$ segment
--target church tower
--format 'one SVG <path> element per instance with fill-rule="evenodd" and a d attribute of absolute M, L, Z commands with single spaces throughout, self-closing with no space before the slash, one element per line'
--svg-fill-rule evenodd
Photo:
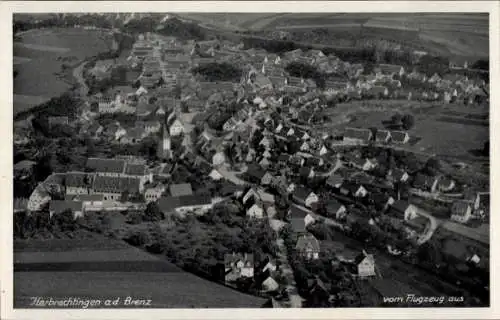
<path fill-rule="evenodd" d="M 168 129 L 164 123 L 162 126 L 162 138 L 160 142 L 158 150 L 158 154 L 159 158 L 165 159 L 169 159 L 172 157 L 171 144 L 171 140 L 170 135 Z"/>

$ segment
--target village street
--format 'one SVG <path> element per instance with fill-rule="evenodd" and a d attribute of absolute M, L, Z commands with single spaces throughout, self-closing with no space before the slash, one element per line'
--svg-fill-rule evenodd
<path fill-rule="evenodd" d="M 417 214 L 424 217 L 428 218 L 430 221 L 430 225 L 428 229 L 427 227 L 427 232 L 419 237 L 418 242 L 419 246 L 420 245 L 426 242 L 431 239 L 436 229 L 438 228 L 439 224 L 438 220 L 431 214 L 425 210 L 417 207 Z"/>
<path fill-rule="evenodd" d="M 289 301 L 285 302 L 285 305 L 291 308 L 299 308 L 302 306 L 302 302 L 303 298 L 298 295 L 295 281 L 293 271 L 288 261 L 287 249 L 282 238 L 278 238 L 276 241 L 279 250 L 278 253 L 278 260 L 280 263 L 280 270 L 282 274 L 287 280 L 286 291 L 288 294 Z"/>

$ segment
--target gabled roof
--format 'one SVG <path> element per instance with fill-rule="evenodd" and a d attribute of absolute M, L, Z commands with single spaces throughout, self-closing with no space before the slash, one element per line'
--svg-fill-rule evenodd
<path fill-rule="evenodd" d="M 136 178 L 113 177 L 103 176 L 95 176 L 93 184 L 93 188 L 95 192 L 112 193 L 123 193 L 121 192 L 137 193 L 139 192 L 140 180 Z"/>
<path fill-rule="evenodd" d="M 329 176 L 331 177 L 328 177 L 327 182 L 326 180 L 327 185 L 334 186 L 338 184 L 342 184 L 344 180 L 342 176 L 336 173 L 333 174 Z"/>
<path fill-rule="evenodd" d="M 410 205 L 410 203 L 406 201 L 402 200 L 396 200 L 391 206 L 391 208 L 397 211 L 402 213 L 406 211 Z"/>
<path fill-rule="evenodd" d="M 391 134 L 390 135 L 390 131 L 386 130 L 378 129 L 376 133 L 376 140 L 385 140 L 389 138 Z"/>
<path fill-rule="evenodd" d="M 344 206 L 343 204 L 333 199 L 330 199 L 326 204 L 326 208 L 328 212 L 336 212 Z"/>
<path fill-rule="evenodd" d="M 391 136 L 393 141 L 400 142 L 404 141 L 406 136 L 407 136 L 407 132 L 401 131 L 391 131 Z"/>
<path fill-rule="evenodd" d="M 71 210 L 73 212 L 82 210 L 82 202 L 80 201 L 55 200 L 54 200 L 51 200 L 49 204 L 49 211 L 53 211 L 56 213 L 60 213 L 67 210 Z"/>
<path fill-rule="evenodd" d="M 301 219 L 303 220 L 309 213 L 308 211 L 304 210 L 301 208 L 294 205 L 291 205 L 289 211 L 289 217 L 291 220 L 294 219 Z"/>
<path fill-rule="evenodd" d="M 367 129 L 355 128 L 346 128 L 344 135 L 344 137 L 355 139 L 365 140 L 366 141 L 370 140 L 372 134 L 371 130 Z"/>
<path fill-rule="evenodd" d="M 190 183 L 182 183 L 180 184 L 174 184 L 169 187 L 169 190 L 172 197 L 177 197 L 187 195 L 192 195 L 193 193 L 192 188 Z"/>
<path fill-rule="evenodd" d="M 308 234 L 309 235 L 304 235 L 300 237 L 297 241 L 296 248 L 296 250 L 304 250 L 310 247 L 313 251 L 318 252 L 320 251 L 320 244 L 318 240 L 312 235 Z"/>
<path fill-rule="evenodd" d="M 309 190 L 302 186 L 297 186 L 294 191 L 293 194 L 293 196 L 301 200 L 305 201 L 307 198 L 312 192 L 313 191 Z"/>
<path fill-rule="evenodd" d="M 127 163 L 125 169 L 125 174 L 132 175 L 138 175 L 142 176 L 146 174 L 146 166 L 143 164 L 133 164 Z"/>
<path fill-rule="evenodd" d="M 79 188 L 88 187 L 91 181 L 91 175 L 81 172 L 71 172 L 66 174 L 65 179 L 65 186 L 68 187 L 72 187 Z"/>
<path fill-rule="evenodd" d="M 125 160 L 110 159 L 94 158 L 88 158 L 86 166 L 93 171 L 97 172 L 110 173 L 123 173 L 125 166 Z"/>

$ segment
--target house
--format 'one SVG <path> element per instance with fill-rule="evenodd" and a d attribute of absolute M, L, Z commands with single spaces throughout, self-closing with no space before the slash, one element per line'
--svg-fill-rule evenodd
<path fill-rule="evenodd" d="M 356 183 L 350 182 L 343 182 L 340 188 L 340 193 L 346 196 L 349 196 L 357 198 L 363 198 L 367 196 L 368 192 L 362 185 Z"/>
<path fill-rule="evenodd" d="M 455 181 L 451 179 L 445 177 L 441 177 L 443 178 L 440 178 L 437 184 L 437 189 L 442 192 L 447 192 L 453 190 L 453 189 L 455 186 Z"/>
<path fill-rule="evenodd" d="M 365 143 L 371 140 L 372 136 L 372 131 L 368 129 L 352 128 L 346 128 L 346 130 L 343 137 L 343 140 L 350 143 Z"/>
<path fill-rule="evenodd" d="M 346 207 L 337 201 L 332 199 L 328 201 L 325 205 L 327 214 L 329 217 L 333 217 L 338 220 L 345 218 L 346 214 Z"/>
<path fill-rule="evenodd" d="M 303 141 L 299 148 L 300 150 L 301 151 L 306 152 L 310 150 L 310 146 L 308 142 L 307 141 Z"/>
<path fill-rule="evenodd" d="M 254 255 L 249 253 L 234 253 L 230 254 L 224 254 L 225 276 L 226 282 L 234 281 L 242 277 L 245 278 L 253 278 L 254 274 Z"/>
<path fill-rule="evenodd" d="M 433 177 L 421 174 L 422 173 L 417 173 L 413 181 L 413 186 L 418 189 L 425 190 L 432 192 L 436 192 L 439 179 L 438 177 Z"/>
<path fill-rule="evenodd" d="M 165 185 L 160 184 L 155 186 L 146 188 L 144 194 L 144 198 L 147 203 L 152 202 L 156 202 L 164 193 L 166 189 Z"/>
<path fill-rule="evenodd" d="M 408 181 L 409 177 L 408 173 L 404 170 L 396 168 L 397 169 L 390 170 L 388 174 L 391 178 L 392 176 L 393 181 L 400 182 L 404 182 Z"/>
<path fill-rule="evenodd" d="M 263 281 L 261 285 L 264 292 L 274 292 L 278 290 L 280 286 L 279 285 L 271 276 L 269 276 Z"/>
<path fill-rule="evenodd" d="M 326 184 L 328 187 L 337 189 L 340 188 L 344 180 L 342 176 L 340 174 L 336 173 L 335 173 L 331 175 L 327 178 Z"/>
<path fill-rule="evenodd" d="M 391 196 L 380 192 L 378 193 L 374 193 L 370 195 L 370 202 L 374 204 L 376 209 L 378 210 L 385 211 L 395 202 L 395 199 Z"/>
<path fill-rule="evenodd" d="M 377 165 L 368 159 L 359 159 L 355 158 L 357 159 L 350 160 L 349 164 L 353 167 L 364 171 L 368 171 L 374 169 L 376 166 Z"/>
<path fill-rule="evenodd" d="M 309 260 L 319 259 L 320 248 L 320 244 L 318 240 L 314 236 L 310 234 L 306 234 L 299 237 L 296 244 L 295 249 L 298 254 Z"/>
<path fill-rule="evenodd" d="M 92 175 L 87 173 L 79 172 L 70 172 L 65 175 L 65 180 L 66 194 L 69 195 L 85 194 L 89 194 L 89 189 L 91 185 Z"/>
<path fill-rule="evenodd" d="M 212 169 L 212 170 L 209 175 L 209 177 L 213 180 L 218 181 L 222 179 L 223 177 L 220 173 L 220 172 L 215 169 Z"/>
<path fill-rule="evenodd" d="M 264 218 L 264 210 L 259 204 L 255 203 L 246 211 L 246 216 L 250 218 L 260 219 Z"/>
<path fill-rule="evenodd" d="M 399 65 L 385 64 L 379 64 L 377 68 L 376 67 L 376 72 L 387 76 L 392 76 L 396 75 L 401 76 L 405 73 L 405 71 L 403 67 Z"/>
<path fill-rule="evenodd" d="M 47 191 L 43 186 L 42 184 L 39 184 L 31 194 L 28 200 L 28 202 L 27 207 L 28 211 L 38 211 L 42 209 L 51 199 L 51 197 Z"/>
<path fill-rule="evenodd" d="M 258 163 L 261 167 L 266 168 L 268 168 L 271 164 L 271 163 L 268 158 L 264 157 L 262 157 L 260 161 Z"/>
<path fill-rule="evenodd" d="M 465 202 L 461 202 L 457 201 L 452 204 L 451 211 L 451 220 L 461 223 L 465 223 L 469 221 L 471 217 L 472 213 L 472 210 L 471 205 Z"/>
<path fill-rule="evenodd" d="M 315 174 L 314 169 L 310 167 L 304 166 L 299 169 L 299 173 L 300 177 L 306 179 L 310 179 L 314 178 Z"/>
<path fill-rule="evenodd" d="M 407 143 L 410 139 L 410 138 L 407 132 L 399 131 L 391 131 L 391 134 L 392 142 L 399 144 L 403 144 Z"/>
<path fill-rule="evenodd" d="M 398 215 L 402 215 L 404 220 L 411 220 L 417 217 L 417 207 L 412 204 L 411 204 L 406 201 L 401 200 L 397 200 L 392 204 L 390 208 L 393 213 Z"/>
<path fill-rule="evenodd" d="M 301 208 L 294 205 L 291 205 L 287 213 L 287 219 L 290 223 L 292 228 L 295 233 L 302 233 L 306 232 L 306 227 L 314 222 L 315 220 L 308 212 Z"/>
<path fill-rule="evenodd" d="M 274 178 L 274 177 L 270 172 L 266 172 L 262 178 L 261 181 L 261 185 L 269 185 L 273 182 Z"/>
<path fill-rule="evenodd" d="M 361 278 L 364 278 L 376 276 L 375 267 L 375 262 L 373 254 L 367 254 L 364 250 L 361 254 L 356 257 L 354 262 L 356 266 L 357 270 L 357 276 Z"/>
<path fill-rule="evenodd" d="M 233 196 L 237 197 L 241 197 L 243 193 L 243 187 L 235 184 L 228 181 L 223 181 L 219 192 L 222 197 Z"/>
<path fill-rule="evenodd" d="M 264 137 L 263 137 L 259 143 L 259 145 L 261 145 L 265 147 L 266 149 L 270 149 L 273 146 L 274 142 L 272 139 L 272 138 L 266 136 Z"/>
<path fill-rule="evenodd" d="M 169 132 L 170 135 L 172 136 L 176 136 L 181 135 L 184 131 L 184 127 L 181 121 L 172 113 L 168 118 L 167 121 L 167 125 Z"/>
<path fill-rule="evenodd" d="M 263 180 L 262 179 L 266 173 L 266 171 L 264 171 L 260 165 L 250 164 L 247 168 L 246 175 L 249 176 L 249 180 L 253 182 L 260 182 Z"/>
<path fill-rule="evenodd" d="M 224 152 L 222 151 L 220 151 L 216 153 L 212 156 L 212 163 L 215 167 L 224 165 L 226 162 L 226 156 Z"/>
<path fill-rule="evenodd" d="M 92 186 L 90 190 L 90 194 L 96 194 L 103 195 L 104 201 L 120 201 L 124 193 L 131 195 L 136 195 L 140 193 L 142 188 L 140 179 L 134 178 L 124 177 L 104 176 L 100 176 L 98 175 L 94 178 Z"/>
<path fill-rule="evenodd" d="M 316 203 L 320 201 L 317 195 L 313 192 L 304 188 L 304 187 L 300 186 L 294 189 L 292 196 L 293 200 L 298 203 L 307 207 L 311 207 L 311 206 Z"/>
<path fill-rule="evenodd" d="M 379 98 L 388 96 L 389 92 L 388 88 L 384 86 L 374 86 L 369 89 L 368 88 L 368 93 L 372 96 L 377 97 Z"/>
<path fill-rule="evenodd" d="M 60 214 L 68 210 L 72 212 L 74 220 L 75 219 L 79 217 L 83 217 L 83 205 L 81 201 L 56 200 L 51 200 L 49 206 L 50 219 L 51 218 L 52 218 L 54 214 Z"/>
<path fill-rule="evenodd" d="M 174 197 L 178 197 L 188 195 L 193 195 L 193 193 L 192 188 L 190 183 L 183 183 L 179 184 L 174 184 L 170 185 L 169 190 L 171 196 Z"/>
<path fill-rule="evenodd" d="M 119 159 L 114 159 L 92 158 L 88 158 L 86 165 L 86 168 L 92 172 L 94 172 L 98 175 L 104 176 L 117 177 L 122 175 L 125 169 L 126 161 Z"/>
<path fill-rule="evenodd" d="M 378 142 L 387 143 L 389 142 L 391 138 L 391 133 L 389 132 L 391 131 L 378 129 L 375 136 L 375 140 Z"/>
<path fill-rule="evenodd" d="M 205 194 L 199 194 L 195 195 L 188 195 L 165 197 L 161 197 L 158 201 L 158 205 L 161 211 L 165 214 L 170 214 L 174 212 L 180 216 L 184 216 L 188 213 L 193 213 L 198 215 L 202 215 L 212 208 L 213 204 L 210 196 Z"/>

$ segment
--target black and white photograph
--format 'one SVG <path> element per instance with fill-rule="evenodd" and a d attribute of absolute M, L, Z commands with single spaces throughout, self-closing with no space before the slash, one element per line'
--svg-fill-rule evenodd
<path fill-rule="evenodd" d="M 331 12 L 287 12 L 285 3 L 282 12 L 129 11 L 102 6 L 101 11 L 13 12 L 12 19 L 12 84 L 12 114 L 12 148 L 12 210 L 3 215 L 12 217 L 12 302 L 13 309 L 70 309 L 373 308 L 491 308 L 491 304 L 490 203 L 490 9 L 467 12 L 342 12 L 342 2 Z M 265 1 L 256 4 L 265 9 Z"/>

